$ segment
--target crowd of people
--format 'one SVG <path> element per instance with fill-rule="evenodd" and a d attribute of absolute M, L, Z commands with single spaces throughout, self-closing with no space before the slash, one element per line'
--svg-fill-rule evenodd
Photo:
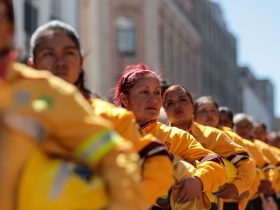
<path fill-rule="evenodd" d="M 16 62 L 16 53 L 13 47 L 13 42 L 15 19 L 11 0 L 0 0 L 0 127 L 0 209 L 7 210 L 118 210 L 258 210 L 277 210 L 280 206 L 280 136 L 275 132 L 268 132 L 265 125 L 259 122 L 254 122 L 251 117 L 243 113 L 234 115 L 230 108 L 222 107 L 211 96 L 203 96 L 195 100 L 187 88 L 178 84 L 165 84 L 157 71 L 144 64 L 131 64 L 125 68 L 115 86 L 113 102 L 107 101 L 89 90 L 85 84 L 85 77 L 82 50 L 78 34 L 70 25 L 60 21 L 51 21 L 37 28 L 31 37 L 29 57 L 27 65 Z M 161 108 L 165 111 L 169 123 L 158 121 Z"/>

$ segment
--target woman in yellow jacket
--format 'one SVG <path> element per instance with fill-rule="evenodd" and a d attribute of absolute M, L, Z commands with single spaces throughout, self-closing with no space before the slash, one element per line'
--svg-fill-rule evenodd
<path fill-rule="evenodd" d="M 29 66 L 30 65 L 37 69 L 45 69 L 60 77 L 68 82 L 76 85 L 92 107 L 95 114 L 109 120 L 113 125 L 114 130 L 124 138 L 132 142 L 135 148 L 140 155 L 142 166 L 142 180 L 141 184 L 146 194 L 147 199 L 150 205 L 154 204 L 159 196 L 165 195 L 173 183 L 172 170 L 172 165 L 167 148 L 159 141 L 150 135 L 142 135 L 132 112 L 129 112 L 125 109 L 117 107 L 101 99 L 91 97 L 90 92 L 84 85 L 84 73 L 82 69 L 82 56 L 80 44 L 78 36 L 74 29 L 70 26 L 60 21 L 52 21 L 38 28 L 31 37 Z"/>
<path fill-rule="evenodd" d="M 110 209 L 136 209 L 143 210 L 148 208 L 138 183 L 140 176 L 137 165 L 134 159 L 136 155 L 128 144 L 124 142 L 122 138 L 112 131 L 110 123 L 95 115 L 88 104 L 74 87 L 62 81 L 47 72 L 39 72 L 20 64 L 14 63 L 14 54 L 10 48 L 10 42 L 13 38 L 13 31 L 14 21 L 12 9 L 12 1 L 1 1 L 0 28 L 2 39 L 0 46 L 0 76 L 1 84 L 0 105 L 1 137 L 0 141 L 1 147 L 0 178 L 0 209 L 10 210 L 21 209 L 33 209 L 21 206 L 18 190 L 22 190 L 18 185 L 24 172 L 24 167 L 35 149 L 41 149 L 47 154 L 64 159 L 72 160 L 85 165 L 91 170 L 99 174 L 106 182 L 110 200 L 106 207 Z M 42 209 L 44 204 L 38 203 L 34 209 Z M 36 197 L 28 197 L 32 201 L 36 202 Z M 33 186 L 39 184 L 33 182 L 30 188 L 34 189 Z M 59 196 L 60 190 L 55 194 Z M 119 178 L 119 182 L 114 181 Z"/>
<path fill-rule="evenodd" d="M 236 198 L 245 191 L 247 190 L 247 186 L 251 184 L 253 180 L 251 178 L 255 176 L 254 167 L 254 162 L 250 158 L 247 152 L 240 146 L 231 141 L 222 131 L 216 129 L 218 116 L 217 107 L 210 107 L 210 111 L 206 108 L 202 107 L 203 103 L 198 104 L 193 102 L 191 95 L 187 89 L 179 85 L 174 85 L 166 89 L 163 95 L 163 104 L 169 120 L 172 126 L 175 126 L 188 131 L 206 148 L 220 155 L 232 163 L 237 168 L 237 176 L 231 183 L 227 183 L 221 187 L 219 191 L 216 195 L 221 198 L 226 199 L 231 199 Z M 209 111 L 210 112 L 209 116 L 205 121 L 201 115 L 202 112 L 208 116 Z M 202 125 L 207 123 L 213 127 L 204 126 Z M 229 209 L 231 206 L 226 205 L 224 209 Z M 194 121 L 192 117 L 194 113 Z M 238 209 L 236 207 L 231 209 Z M 209 124 L 213 121 L 213 124 Z"/>
<path fill-rule="evenodd" d="M 258 195 L 258 190 L 260 183 L 261 180 L 265 180 L 265 174 L 262 169 L 265 165 L 266 164 L 261 154 L 254 143 L 241 137 L 236 133 L 233 130 L 233 114 L 229 108 L 225 107 L 219 107 L 219 128 L 225 132 L 233 141 L 240 145 L 247 150 L 250 155 L 255 162 L 256 166 L 256 174 L 254 182 L 253 182 L 248 191 L 247 197 L 240 201 L 240 208 L 243 209 L 245 208 L 250 200 L 255 199 Z M 249 203 L 248 209 L 250 209 L 251 203 Z"/>
<path fill-rule="evenodd" d="M 157 121 L 162 103 L 160 78 L 158 74 L 157 74 L 144 64 L 128 66 L 123 72 L 118 82 L 115 92 L 115 102 L 116 104 L 126 108 L 134 113 L 137 121 L 141 127 L 143 132 L 152 134 L 164 142 L 167 146 L 170 152 L 193 164 L 197 161 L 200 161 L 197 165 L 196 170 L 193 176 L 185 179 L 172 187 L 180 191 L 174 202 L 181 203 L 193 200 L 201 195 L 202 191 L 206 192 L 210 192 L 214 190 L 225 182 L 225 171 L 221 160 L 219 156 L 203 148 L 189 133 L 174 127 L 170 127 L 166 125 L 162 124 Z M 217 179 L 211 179 L 214 175 Z"/>
<path fill-rule="evenodd" d="M 254 182 L 251 186 L 249 192 L 249 198 L 250 200 L 247 206 L 248 209 L 261 209 L 261 201 L 258 193 L 264 193 L 271 190 L 271 182 L 269 181 L 271 172 L 271 169 L 267 168 L 268 164 L 254 142 L 248 139 L 252 139 L 252 124 L 247 116 L 243 114 L 239 114 L 235 116 L 235 120 L 233 123 L 233 113 L 227 108 L 219 108 L 220 128 L 226 132 L 236 142 L 246 148 L 250 155 L 254 160 L 256 164 L 257 170 L 257 175 Z M 232 128 L 235 127 L 235 130 Z"/>

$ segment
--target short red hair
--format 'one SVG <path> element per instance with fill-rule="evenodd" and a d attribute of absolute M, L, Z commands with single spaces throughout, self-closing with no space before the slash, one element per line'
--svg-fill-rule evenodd
<path fill-rule="evenodd" d="M 148 66 L 144 64 L 137 64 L 135 65 L 129 65 L 126 67 L 121 75 L 120 79 L 118 80 L 117 85 L 114 92 L 114 103 L 119 106 L 123 104 L 121 102 L 121 96 L 120 98 L 121 93 L 128 94 L 129 91 L 139 80 L 148 75 L 158 79 L 161 83 L 161 76 L 153 70 Z"/>

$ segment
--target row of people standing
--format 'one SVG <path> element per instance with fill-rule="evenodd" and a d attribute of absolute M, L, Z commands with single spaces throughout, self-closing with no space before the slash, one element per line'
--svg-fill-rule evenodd
<path fill-rule="evenodd" d="M 252 182 L 250 178 L 255 176 L 254 163 L 247 152 L 243 148 L 238 145 L 233 143 L 227 136 L 217 129 L 205 128 L 198 124 L 192 123 L 197 126 L 197 136 L 190 129 L 174 125 L 180 129 L 159 123 L 157 120 L 162 103 L 162 95 L 161 79 L 159 75 L 145 65 L 132 65 L 127 67 L 121 76 L 115 91 L 115 104 L 124 108 L 118 108 L 99 99 L 95 99 L 91 98 L 84 86 L 82 75 L 83 75 L 81 65 L 71 65 L 72 71 L 65 72 L 65 67 L 70 64 L 63 60 L 62 56 L 67 56 L 68 50 L 72 48 L 76 53 L 76 64 L 81 64 L 81 51 L 79 45 L 75 44 L 78 40 L 73 31 L 70 27 L 60 22 L 54 21 L 39 28 L 34 34 L 31 39 L 31 58 L 29 61 L 29 65 L 37 69 L 45 69 L 50 71 L 54 74 L 77 86 L 93 108 L 94 112 L 98 115 L 113 122 L 115 130 L 123 136 L 129 139 L 135 140 L 135 122 L 140 125 L 141 133 L 148 134 L 164 142 L 172 156 L 176 155 L 180 157 L 188 163 L 195 165 L 195 161 L 201 161 L 196 166 L 192 173 L 187 174 L 189 177 L 182 178 L 180 173 L 176 175 L 182 179 L 176 179 L 177 183 L 172 188 L 177 191 L 176 195 L 171 194 L 171 201 L 173 209 L 180 208 L 189 208 L 181 204 L 193 205 L 192 201 L 202 196 L 202 192 L 206 192 L 210 198 L 212 209 L 221 208 L 220 203 L 217 198 L 230 199 L 237 199 L 239 195 L 243 193 Z M 152 205 L 155 201 L 156 197 L 165 194 L 157 190 L 153 190 L 151 186 L 163 187 L 163 180 L 168 179 L 168 174 L 163 166 L 157 161 L 155 161 L 154 167 L 144 165 L 143 170 L 149 178 L 149 184 L 144 189 L 148 194 L 154 191 L 154 196 L 149 200 Z M 221 161 L 220 156 L 236 167 L 236 177 L 232 177 L 231 183 L 224 183 L 230 180 L 225 179 L 225 173 L 222 159 Z M 139 141 L 142 145 L 143 139 L 134 143 L 141 157 L 141 152 L 151 146 L 148 144 L 139 148 Z M 206 201 L 207 195 L 202 208 L 210 208 Z M 201 146 L 197 141 L 210 151 L 203 150 Z M 145 183 L 145 175 L 144 173 L 143 182 Z M 154 180 L 154 183 L 151 182 L 151 176 Z M 210 194 L 215 191 L 215 196 Z M 73 37 L 76 37 L 76 41 L 73 41 Z M 149 164 L 153 159 L 149 158 Z M 131 112 L 136 117 L 131 116 Z M 191 124 L 192 120 L 186 124 Z M 68 36 L 72 32 L 72 36 Z"/>
<path fill-rule="evenodd" d="M 34 33 L 34 55 L 28 64 L 35 68 L 41 65 L 50 66 L 45 70 L 52 70 L 54 74 L 63 78 L 66 82 L 45 71 L 38 71 L 23 65 L 14 62 L 15 56 L 12 46 L 14 30 L 14 18 L 11 0 L 1 0 L 1 28 L 4 41 L 1 46 L 1 104 L 0 108 L 1 130 L 1 171 L 0 175 L 1 185 L 0 199 L 1 209 L 121 209 L 148 209 L 156 202 L 156 198 L 166 193 L 173 183 L 173 172 L 172 159 L 177 160 L 176 153 L 191 162 L 197 161 L 201 168 L 196 169 L 188 180 L 184 180 L 179 184 L 192 183 L 197 189 L 194 194 L 190 189 L 176 196 L 176 203 L 183 203 L 198 197 L 202 190 L 215 188 L 222 184 L 225 177 L 224 167 L 220 157 L 205 149 L 188 133 L 183 133 L 184 139 L 190 141 L 175 141 L 170 143 L 174 148 L 175 155 L 171 154 L 161 141 L 150 135 L 142 133 L 141 129 L 137 127 L 134 115 L 123 109 L 114 108 L 103 100 L 99 102 L 90 98 L 88 92 L 82 85 L 82 60 L 78 37 L 71 27 L 61 23 L 53 22 L 46 27 L 38 28 L 37 39 Z M 209 181 L 213 173 L 222 179 Z M 71 85 L 72 81 L 67 79 L 72 78 L 79 89 Z M 120 118 L 121 126 L 116 121 Z M 128 128 L 122 123 L 128 123 Z M 123 136 L 117 134 L 117 129 Z M 101 111 L 98 113 L 98 105 Z"/>
<path fill-rule="evenodd" d="M 225 173 L 222 161 L 219 156 L 203 148 L 189 133 L 185 132 L 177 133 L 179 129 L 171 129 L 167 126 L 158 124 L 158 130 L 151 132 L 144 129 L 148 124 L 155 123 L 158 116 L 161 105 L 161 89 L 159 76 L 154 72 L 144 66 L 132 66 L 128 67 L 122 76 L 116 90 L 116 101 L 120 102 L 126 109 L 116 107 L 109 103 L 100 99 L 92 98 L 88 92 L 84 87 L 82 75 L 83 75 L 81 66 L 82 62 L 81 50 L 79 46 L 78 37 L 73 29 L 63 23 L 54 21 L 40 27 L 34 34 L 31 39 L 31 58 L 29 61 L 29 65 L 37 69 L 45 69 L 50 71 L 55 75 L 60 77 L 78 87 L 85 98 L 91 106 L 95 114 L 108 120 L 112 123 L 115 130 L 124 137 L 132 142 L 135 148 L 143 161 L 142 170 L 142 182 L 143 188 L 151 206 L 156 203 L 157 197 L 167 195 L 168 189 L 172 186 L 173 180 L 172 175 L 173 169 L 170 159 L 175 155 L 180 157 L 190 163 L 195 164 L 195 161 L 199 161 L 198 166 L 191 176 L 182 180 L 178 180 L 177 187 L 180 192 L 174 201 L 177 203 L 183 203 L 200 197 L 202 190 L 209 192 L 214 191 L 218 186 L 222 185 L 225 179 Z M 143 90 L 143 81 L 149 81 L 157 82 L 152 91 L 152 103 L 150 106 L 150 90 Z M 169 150 L 172 154 L 167 153 L 166 147 L 161 143 L 162 141 L 169 146 Z M 211 179 L 214 172 L 218 178 L 216 179 Z M 128 93 L 132 94 L 133 98 L 128 97 Z M 72 63 L 67 61 L 71 59 Z M 74 66 L 73 63 L 79 64 Z"/>
<path fill-rule="evenodd" d="M 243 146 L 233 142 L 231 137 L 222 132 L 217 122 L 208 128 L 197 123 L 208 125 L 209 119 L 203 116 L 206 112 L 204 108 L 205 100 L 194 104 L 190 95 L 186 89 L 180 86 L 170 86 L 162 96 L 161 79 L 159 75 L 145 65 L 133 65 L 128 67 L 121 76 L 115 91 L 115 102 L 124 108 L 119 108 L 101 99 L 92 98 L 89 91 L 85 88 L 82 67 L 82 55 L 78 36 L 72 28 L 63 23 L 54 21 L 39 28 L 31 38 L 31 58 L 28 64 L 34 68 L 49 70 L 55 75 L 77 86 L 85 100 L 78 94 L 74 96 L 81 100 L 82 106 L 95 116 L 96 120 L 89 120 L 85 122 L 102 121 L 99 116 L 111 122 L 113 130 L 129 141 L 120 141 L 123 146 L 128 142 L 132 142 L 134 148 L 141 158 L 141 176 L 138 187 L 123 181 L 136 175 L 114 172 L 115 167 L 125 166 L 126 171 L 135 172 L 136 167 L 132 160 L 132 152 L 126 161 L 116 155 L 112 160 L 112 170 L 108 167 L 104 177 L 109 189 L 109 198 L 120 203 L 110 202 L 109 209 L 146 209 L 154 204 L 152 208 L 156 209 L 163 205 L 170 206 L 174 209 L 222 209 L 222 205 L 227 209 L 245 208 L 249 192 L 257 176 L 255 168 L 256 161 L 249 150 Z M 55 127 L 49 141 L 42 148 L 50 154 L 69 159 L 73 147 L 79 145 L 82 137 L 78 135 L 73 136 L 76 126 L 83 127 L 82 134 L 87 135 L 85 123 L 75 114 L 80 114 L 83 119 L 89 116 L 78 112 L 76 106 L 72 110 L 67 107 L 73 105 L 71 101 L 56 92 L 53 97 L 48 87 L 40 79 L 47 76 L 52 88 L 60 83 L 66 86 L 58 91 L 64 93 L 74 89 L 70 86 L 43 72 L 36 73 L 32 70 L 20 65 L 13 65 L 14 72 L 12 77 L 6 80 L 10 82 L 24 78 L 35 82 L 28 86 L 30 93 L 43 92 L 51 97 L 38 98 L 32 106 L 37 115 L 31 115 L 41 122 L 46 122 L 43 127 L 48 131 Z M 83 158 L 86 167 L 91 169 L 88 159 L 95 163 L 95 160 L 110 150 L 112 144 L 117 145 L 115 138 L 111 138 L 113 143 L 106 144 L 100 151 L 96 149 L 95 139 L 83 143 L 78 152 Z M 159 123 L 157 120 L 162 103 L 162 100 L 170 121 L 170 126 Z M 44 115 L 39 114 L 53 103 L 58 103 L 55 120 L 43 120 L 52 118 L 49 112 Z M 173 183 L 172 175 L 176 181 L 166 199 L 157 199 L 164 202 L 156 205 L 157 198 L 166 194 Z M 34 200 L 25 196 L 24 205 L 34 205 Z M 183 110 L 190 107 L 191 113 L 196 115 L 194 119 Z M 230 180 L 231 174 L 224 169 L 236 169 L 235 174 Z M 71 121 L 71 116 L 78 119 L 79 125 L 75 124 Z M 19 102 L 24 102 L 24 94 L 19 94 Z M 228 202 L 220 202 L 220 199 L 233 199 Z M 97 134 L 102 139 L 109 135 Z M 34 208 L 38 209 L 41 204 L 37 202 Z M 212 205 L 210 206 L 207 198 L 211 198 Z M 25 89 L 26 84 L 16 88 Z M 124 154 L 127 154 L 127 150 L 123 149 Z M 37 188 L 29 189 L 36 192 Z M 99 168 L 94 170 L 99 174 Z M 92 130 L 93 134 L 99 132 Z M 210 108 L 210 113 L 215 113 Z M 63 122 L 63 118 L 69 122 Z M 270 178 L 270 172 L 266 178 Z M 204 195 L 212 193 L 212 196 Z M 94 147 L 88 148 L 89 144 Z M 218 106 L 214 104 L 217 111 Z M 187 116 L 187 120 L 182 118 Z M 83 170 L 82 175 L 86 175 Z"/>

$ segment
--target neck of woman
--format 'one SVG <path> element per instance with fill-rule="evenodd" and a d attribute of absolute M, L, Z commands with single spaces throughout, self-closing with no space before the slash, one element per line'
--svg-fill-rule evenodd
<path fill-rule="evenodd" d="M 171 123 L 171 126 L 174 126 L 181 129 L 186 131 L 187 130 L 191 127 L 191 125 L 192 121 L 184 121 L 186 122 Z"/>

